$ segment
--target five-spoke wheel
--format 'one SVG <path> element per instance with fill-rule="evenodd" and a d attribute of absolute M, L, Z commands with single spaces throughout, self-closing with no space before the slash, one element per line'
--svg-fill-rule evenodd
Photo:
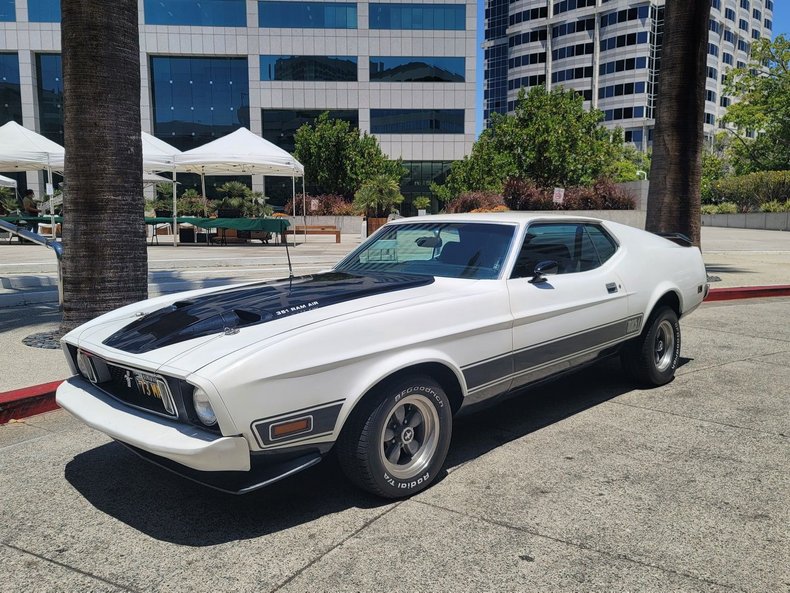
<path fill-rule="evenodd" d="M 440 385 L 429 377 L 416 375 L 402 378 L 378 389 L 360 402 L 345 426 L 337 444 L 338 459 L 346 475 L 359 486 L 377 495 L 393 498 L 409 496 L 425 488 L 437 478 L 446 457 L 452 431 L 452 412 L 449 399 Z"/>

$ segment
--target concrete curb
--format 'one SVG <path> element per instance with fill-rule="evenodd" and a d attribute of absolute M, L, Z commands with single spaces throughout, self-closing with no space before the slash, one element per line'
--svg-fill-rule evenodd
<path fill-rule="evenodd" d="M 53 410 L 58 408 L 55 399 L 55 391 L 62 381 L 58 381 L 6 392 L 0 394 L 0 424 L 4 424 L 13 419 L 19 419 Z M 790 297 L 790 285 L 778 285 L 776 286 L 764 286 L 711 289 L 704 302 L 711 302 L 752 298 L 777 297 Z"/>
<path fill-rule="evenodd" d="M 790 285 L 774 285 L 770 286 L 757 286 L 726 288 L 711 288 L 704 302 L 709 302 L 731 300 L 752 298 L 775 297 L 785 297 L 790 296 Z"/>
<path fill-rule="evenodd" d="M 6 392 L 0 393 L 0 424 L 4 424 L 13 419 L 19 419 L 57 409 L 59 407 L 55 401 L 55 391 L 62 381 L 57 381 Z"/>

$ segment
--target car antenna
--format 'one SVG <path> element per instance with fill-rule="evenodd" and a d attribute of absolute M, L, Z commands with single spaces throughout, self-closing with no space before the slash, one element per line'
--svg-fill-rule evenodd
<path fill-rule="evenodd" d="M 281 235 L 284 239 L 285 248 L 286 252 L 287 259 L 289 271 L 289 279 L 293 279 L 294 277 L 292 265 L 288 245 L 287 234 L 283 231 Z"/>

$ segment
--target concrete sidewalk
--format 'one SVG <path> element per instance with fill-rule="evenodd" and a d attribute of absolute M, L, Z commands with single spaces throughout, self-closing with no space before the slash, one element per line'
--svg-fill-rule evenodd
<path fill-rule="evenodd" d="M 53 252 L 39 246 L 2 243 L 0 247 L 0 351 L 0 392 L 65 378 L 69 373 L 63 356 L 59 351 L 34 348 L 24 345 L 23 340 L 32 334 L 51 331 L 57 328 L 59 316 L 56 306 L 56 265 Z M 150 295 L 244 281 L 285 277 L 288 269 L 285 248 L 279 245 L 208 246 L 188 245 L 175 248 L 162 240 L 162 245 L 149 247 Z M 712 281 L 711 288 L 790 284 L 790 233 L 705 227 L 703 231 L 703 253 Z M 333 237 L 308 237 L 308 241 L 289 248 L 295 274 L 305 274 L 330 268 L 360 242 L 357 235 L 343 235 L 341 244 L 336 244 Z"/>

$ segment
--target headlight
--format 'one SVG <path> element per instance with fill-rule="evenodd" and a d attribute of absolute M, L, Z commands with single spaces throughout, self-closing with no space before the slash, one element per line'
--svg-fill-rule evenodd
<path fill-rule="evenodd" d="M 207 395 L 203 390 L 198 387 L 195 387 L 193 393 L 193 406 L 199 420 L 206 426 L 212 426 L 216 424 L 217 419 Z"/>

